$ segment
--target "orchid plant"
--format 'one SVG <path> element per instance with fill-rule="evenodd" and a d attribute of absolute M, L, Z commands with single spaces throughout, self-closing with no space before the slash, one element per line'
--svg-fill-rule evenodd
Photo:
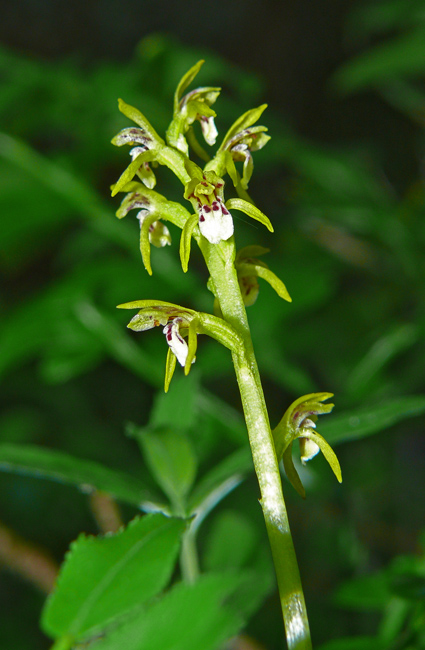
<path fill-rule="evenodd" d="M 136 125 L 125 128 L 111 140 L 117 146 L 130 145 L 131 162 L 112 189 L 112 195 L 126 194 L 117 212 L 117 218 L 122 218 L 135 208 L 140 225 L 140 249 L 145 269 L 151 274 L 150 246 L 163 247 L 171 244 L 171 235 L 164 222 L 169 222 L 182 229 L 179 252 L 183 271 L 187 272 L 193 238 L 199 246 L 210 275 L 207 286 L 214 296 L 213 315 L 159 300 L 137 300 L 119 305 L 121 309 L 138 310 L 127 326 L 138 332 L 161 326 L 168 346 L 165 374 L 165 392 L 169 388 L 177 363 L 188 373 L 196 359 L 198 335 L 207 334 L 230 350 L 240 391 L 253 460 L 261 494 L 261 503 L 275 566 L 288 647 L 299 650 L 311 648 L 310 635 L 305 603 L 283 495 L 279 463 L 282 458 L 288 478 L 296 490 L 304 497 L 305 492 L 292 460 L 292 445 L 297 438 L 300 442 L 301 460 L 305 464 L 321 450 L 337 478 L 341 482 L 341 470 L 335 454 L 323 438 L 315 431 L 317 415 L 331 412 L 333 405 L 324 402 L 333 395 L 324 392 L 302 396 L 290 406 L 275 429 L 271 429 L 245 308 L 255 302 L 259 289 L 258 278 L 266 280 L 285 301 L 292 302 L 284 283 L 259 258 L 268 250 L 255 244 L 236 251 L 232 211 L 241 211 L 273 232 L 272 222 L 255 205 L 247 192 L 253 169 L 253 153 L 265 146 L 270 138 L 266 127 L 256 125 L 267 105 L 249 110 L 236 120 L 224 137 L 213 156 L 199 143 L 194 124 L 199 121 L 203 138 L 209 147 L 215 145 L 218 136 L 213 105 L 219 96 L 220 88 L 202 87 L 186 92 L 204 63 L 201 59 L 182 77 L 175 92 L 173 118 L 163 140 L 139 110 L 119 100 L 119 110 Z M 168 167 L 182 183 L 183 203 L 170 201 L 154 190 L 156 183 L 154 170 L 159 164 Z M 225 176 L 233 196 L 226 196 Z"/>

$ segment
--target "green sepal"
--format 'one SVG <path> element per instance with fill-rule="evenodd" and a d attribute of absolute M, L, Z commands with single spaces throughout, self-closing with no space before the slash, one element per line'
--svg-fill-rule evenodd
<path fill-rule="evenodd" d="M 155 141 L 157 145 L 165 145 L 164 141 L 156 132 L 150 123 L 139 110 L 134 107 L 129 105 L 120 98 L 118 101 L 118 105 L 119 109 L 124 115 L 137 124 L 148 133 L 149 136 Z"/>
<path fill-rule="evenodd" d="M 136 174 L 143 162 L 150 162 L 154 159 L 154 155 L 152 151 L 145 151 L 137 156 L 124 171 L 121 175 L 118 180 L 113 186 L 111 194 L 112 197 L 116 195 L 118 192 L 123 191 L 124 187 L 133 180 Z"/>
<path fill-rule="evenodd" d="M 301 497 L 305 499 L 306 497 L 306 493 L 303 485 L 293 462 L 292 453 L 292 441 L 283 454 L 283 463 L 286 475 L 291 484 Z"/>
<path fill-rule="evenodd" d="M 308 434 L 308 437 L 308 438 L 317 444 L 319 447 L 335 475 L 339 483 L 343 482 L 342 481 L 342 476 L 340 464 L 337 457 L 335 453 L 331 447 L 327 442 L 321 435 L 317 433 L 312 432 Z M 307 437 L 301 434 L 297 437 Z"/>
<path fill-rule="evenodd" d="M 165 378 L 164 383 L 164 392 L 167 393 L 175 370 L 177 359 L 170 347 L 168 349 L 166 360 Z"/>
<path fill-rule="evenodd" d="M 261 263 L 253 261 L 254 262 L 240 263 L 236 265 L 238 277 L 245 277 L 254 276 L 259 277 L 267 281 L 281 298 L 289 302 L 293 302 L 283 282 L 267 267 Z"/>
<path fill-rule="evenodd" d="M 154 213 L 146 216 L 141 225 L 140 232 L 140 249 L 144 265 L 149 275 L 152 275 L 152 270 L 150 260 L 150 250 L 149 229 L 152 223 L 158 220 L 158 215 Z"/>
<path fill-rule="evenodd" d="M 227 201 L 225 205 L 228 210 L 235 209 L 244 212 L 248 216 L 258 221 L 267 227 L 270 232 L 274 232 L 273 226 L 267 216 L 258 209 L 257 207 L 245 200 L 240 198 L 232 198 Z"/>
<path fill-rule="evenodd" d="M 256 122 L 260 117 L 264 111 L 267 107 L 267 104 L 264 104 L 256 108 L 251 109 L 246 112 L 235 121 L 226 134 L 224 138 L 222 143 L 219 148 L 219 151 L 225 148 L 226 143 L 232 138 L 244 129 L 248 128 Z"/>
<path fill-rule="evenodd" d="M 186 376 L 189 374 L 192 364 L 196 356 L 197 346 L 197 331 L 198 321 L 195 317 L 189 324 L 188 329 L 188 355 L 185 364 L 184 368 L 184 372 Z"/>
<path fill-rule="evenodd" d="M 120 304 L 116 308 L 123 309 L 134 309 L 157 308 L 160 312 L 169 313 L 173 317 L 180 315 L 178 314 L 189 315 L 196 315 L 196 311 L 169 302 L 157 300 L 152 300 L 138 300 Z"/>
<path fill-rule="evenodd" d="M 199 217 L 197 214 L 193 214 L 186 222 L 181 235 L 179 252 L 183 271 L 186 273 L 188 269 L 188 264 L 190 256 L 191 248 L 191 240 L 193 232 L 196 227 L 198 223 Z"/>
<path fill-rule="evenodd" d="M 197 75 L 200 69 L 206 60 L 201 59 L 185 73 L 178 83 L 174 96 L 174 112 L 177 112 L 179 108 L 179 104 L 181 96 L 186 88 L 190 85 Z"/>

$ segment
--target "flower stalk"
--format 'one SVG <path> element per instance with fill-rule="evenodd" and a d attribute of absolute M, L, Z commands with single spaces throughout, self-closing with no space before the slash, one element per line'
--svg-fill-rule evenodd
<path fill-rule="evenodd" d="M 218 134 L 214 121 L 216 114 L 211 107 L 219 95 L 220 88 L 202 87 L 182 95 L 202 67 L 202 60 L 187 72 L 178 85 L 174 98 L 173 117 L 164 142 L 140 112 L 120 100 L 120 110 L 140 127 L 123 129 L 112 141 L 117 145 L 129 144 L 136 147 L 132 154 L 132 161 L 113 188 L 113 195 L 121 191 L 127 193 L 116 215 L 121 218 L 134 208 L 139 209 L 138 217 L 141 224 L 140 248 L 146 269 L 151 274 L 150 245 L 163 246 L 171 243 L 171 235 L 162 222 L 166 220 L 181 228 L 180 255 L 183 271 L 188 269 L 192 238 L 197 242 L 210 274 L 208 287 L 214 294 L 214 315 L 202 313 L 163 301 L 139 300 L 123 304 L 120 308 L 140 310 L 129 323 L 130 328 L 140 332 L 160 325 L 168 345 L 165 379 L 167 391 L 178 361 L 187 375 L 196 359 L 198 335 L 208 334 L 230 350 L 239 387 L 251 450 L 261 496 L 260 500 L 275 567 L 288 646 L 290 650 L 310 650 L 311 644 L 306 607 L 282 489 L 279 463 L 282 457 L 289 477 L 295 488 L 304 496 L 302 485 L 293 465 L 291 454 L 293 440 L 300 439 L 303 463 L 322 450 L 337 477 L 341 481 L 339 464 L 331 448 L 314 430 L 317 414 L 330 412 L 332 405 L 322 405 L 329 393 L 313 394 L 297 400 L 287 411 L 272 433 L 245 307 L 254 303 L 259 291 L 258 279 L 267 281 L 283 300 L 292 301 L 284 284 L 258 257 L 268 250 L 254 244 L 236 253 L 232 210 L 240 210 L 273 231 L 271 222 L 253 203 L 247 192 L 253 169 L 253 152 L 262 148 L 269 139 L 266 127 L 255 125 L 267 105 L 247 111 L 230 128 L 214 156 L 210 157 L 197 141 L 194 129 L 198 122 L 206 145 L 213 146 Z M 165 165 L 174 172 L 183 185 L 183 197 L 194 210 L 193 214 L 180 204 L 169 201 L 152 190 L 155 182 L 149 163 Z M 199 568 L 193 561 L 195 536 L 187 539 L 182 554 L 184 573 L 195 581 Z M 236 197 L 224 200 L 225 175 L 229 176 Z M 189 158 L 190 149 L 206 163 L 203 169 Z"/>

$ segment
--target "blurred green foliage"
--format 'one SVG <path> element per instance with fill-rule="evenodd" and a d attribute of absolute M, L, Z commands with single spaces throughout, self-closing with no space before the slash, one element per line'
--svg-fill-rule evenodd
<path fill-rule="evenodd" d="M 0 209 L 2 216 L 1 270 L 6 277 L 1 296 L 0 369 L 2 380 L 0 444 L 0 520 L 27 540 L 46 548 L 59 562 L 79 532 L 97 533 L 87 496 L 74 488 L 92 485 L 119 498 L 125 522 L 135 514 L 139 495 L 171 494 L 177 485 L 159 476 L 151 432 L 168 426 L 167 412 L 181 421 L 174 434 L 184 436 L 192 476 L 183 493 L 193 508 L 232 475 L 241 478 L 199 531 L 201 568 L 235 570 L 257 563 L 265 581 L 251 597 L 250 612 L 254 612 L 269 589 L 270 564 L 262 556 L 266 541 L 256 485 L 247 466 L 246 443 L 229 353 L 211 341 L 201 341 L 196 370 L 166 397 L 156 391 L 162 384 L 166 351 L 162 338 L 150 331 L 142 339 L 125 330 L 126 316 L 114 308 L 123 301 L 158 297 L 209 312 L 212 306 L 205 271 L 194 251 L 190 273 L 181 273 L 175 234 L 172 247 L 152 252 L 153 278 L 149 277 L 141 265 L 136 220 L 116 221 L 108 189 L 123 167 L 123 152 L 110 147 L 110 138 L 125 125 L 116 107 L 117 96 L 142 109 L 160 133 L 166 128 L 176 79 L 203 55 L 207 60 L 198 82 L 223 85 L 217 129 L 225 132 L 236 115 L 266 100 L 259 80 L 219 58 L 154 35 L 142 41 L 133 60 L 125 64 L 99 63 L 84 67 L 78 61 L 42 62 L 0 49 Z M 338 487 L 321 457 L 301 471 L 308 498 L 304 504 L 288 484 L 284 486 L 315 640 L 328 650 L 383 648 L 424 648 L 423 551 L 417 539 L 424 520 L 425 489 L 423 419 L 425 408 L 425 264 L 424 106 L 425 2 L 397 0 L 357 9 L 346 38 L 364 50 L 337 72 L 331 83 L 345 93 L 378 91 L 414 130 L 415 148 L 408 151 L 408 179 L 401 161 L 386 161 L 377 141 L 341 143 L 330 150 L 298 137 L 270 107 L 266 121 L 273 140 L 257 155 L 251 193 L 275 226 L 275 236 L 241 219 L 235 224 L 239 247 L 255 242 L 271 248 L 270 265 L 287 286 L 294 303 L 279 302 L 265 283 L 248 315 L 272 421 L 275 425 L 290 402 L 301 394 L 322 390 L 335 392 L 336 411 L 319 429 L 337 447 L 345 483 Z M 37 627 L 44 596 L 20 577 L 3 570 L 0 575 L 0 624 L 2 648 L 39 650 L 50 646 Z M 270 596 L 248 625 L 248 632 L 268 648 L 280 648 L 282 633 L 277 598 Z M 165 170 L 159 169 L 160 192 L 177 200 L 177 189 Z M 238 553 L 229 534 L 229 521 L 243 542 Z M 227 595 L 232 591 L 225 581 L 209 589 Z M 166 433 L 161 442 L 173 454 L 174 442 Z M 215 629 L 215 608 L 209 624 Z"/>

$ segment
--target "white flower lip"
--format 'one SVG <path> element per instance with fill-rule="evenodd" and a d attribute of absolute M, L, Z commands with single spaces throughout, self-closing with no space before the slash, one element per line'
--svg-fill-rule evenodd
<path fill-rule="evenodd" d="M 188 345 L 180 333 L 180 325 L 185 324 L 182 318 L 178 317 L 169 322 L 164 328 L 163 332 L 166 338 L 168 344 L 171 350 L 176 357 L 180 365 L 184 368 L 189 350 Z"/>
<path fill-rule="evenodd" d="M 199 227 L 202 235 L 212 244 L 218 244 L 220 241 L 229 239 L 233 235 L 234 229 L 233 220 L 231 215 L 220 198 L 216 198 L 211 205 L 206 204 L 199 206 Z"/>

